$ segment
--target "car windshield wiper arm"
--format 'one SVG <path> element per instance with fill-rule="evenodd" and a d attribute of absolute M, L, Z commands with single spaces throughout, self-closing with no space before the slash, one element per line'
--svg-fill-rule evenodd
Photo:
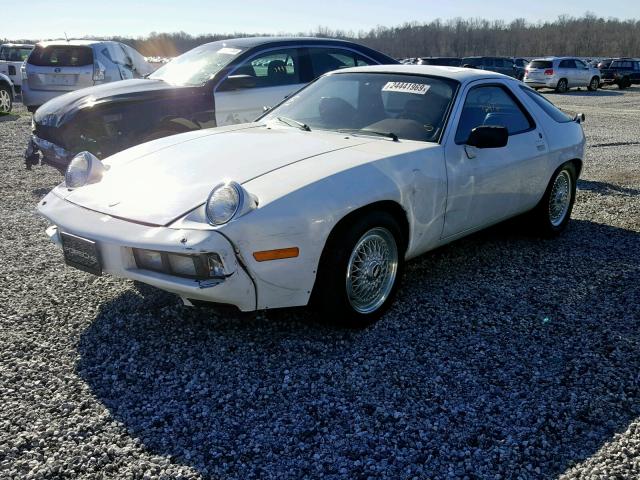
<path fill-rule="evenodd" d="M 287 117 L 279 116 L 278 115 L 277 120 L 290 126 L 296 127 L 309 132 L 311 131 L 311 129 L 308 125 L 304 123 Z"/>
<path fill-rule="evenodd" d="M 383 136 L 391 139 L 395 142 L 399 141 L 399 137 L 395 133 L 391 132 L 378 131 L 366 129 L 342 129 L 338 132 L 351 133 L 358 133 L 366 135 L 372 135 Z"/>

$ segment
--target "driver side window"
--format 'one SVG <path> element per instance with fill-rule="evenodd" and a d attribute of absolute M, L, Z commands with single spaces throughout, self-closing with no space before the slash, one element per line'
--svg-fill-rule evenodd
<path fill-rule="evenodd" d="M 301 83 L 300 76 L 300 71 L 299 50 L 294 48 L 289 49 L 273 50 L 265 52 L 245 61 L 231 73 L 230 77 L 225 80 L 220 86 L 220 90 L 231 90 L 241 88 L 257 88 L 296 84 Z M 233 77 L 242 76 L 246 78 L 241 86 L 230 86 L 234 82 Z"/>
<path fill-rule="evenodd" d="M 510 136 L 527 131 L 535 127 L 530 115 L 526 114 L 511 94 L 506 91 L 505 87 L 494 85 L 473 87 L 468 93 L 461 113 L 455 137 L 455 144 L 462 144 L 466 143 L 473 129 L 480 126 L 501 126 L 507 128 Z"/>

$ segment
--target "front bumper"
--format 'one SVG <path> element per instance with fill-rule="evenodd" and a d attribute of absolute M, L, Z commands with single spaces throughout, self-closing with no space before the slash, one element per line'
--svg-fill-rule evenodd
<path fill-rule="evenodd" d="M 73 153 L 47 140 L 39 138 L 38 136 L 32 135 L 29 140 L 25 154 L 25 162 L 28 169 L 33 165 L 37 164 L 39 160 L 43 163 L 50 165 L 64 172 L 74 155 Z M 41 156 L 39 159 L 39 152 Z"/>
<path fill-rule="evenodd" d="M 59 232 L 64 232 L 95 241 L 99 251 L 103 272 L 116 276 L 142 282 L 179 295 L 188 305 L 192 300 L 233 305 L 243 311 L 253 311 L 257 307 L 255 286 L 252 280 L 236 257 L 233 246 L 227 238 L 215 231 L 204 230 L 173 229 L 160 226 L 147 226 L 113 217 L 80 207 L 64 200 L 51 192 L 38 205 L 38 212 L 54 224 L 47 229 L 47 234 L 56 244 L 60 245 Z M 224 265 L 226 278 L 218 280 L 194 280 L 138 268 L 131 248 L 137 248 L 187 254 L 218 253 Z"/>

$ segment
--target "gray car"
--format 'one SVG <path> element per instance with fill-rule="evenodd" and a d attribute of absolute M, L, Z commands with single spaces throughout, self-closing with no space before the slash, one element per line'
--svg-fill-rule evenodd
<path fill-rule="evenodd" d="M 562 94 L 571 88 L 582 87 L 587 87 L 591 92 L 598 89 L 600 82 L 600 73 L 599 69 L 588 64 L 583 60 L 573 57 L 549 57 L 531 60 L 525 71 L 524 83 L 533 88 L 549 88 L 553 89 Z"/>
<path fill-rule="evenodd" d="M 144 77 L 152 72 L 153 68 L 138 51 L 124 44 L 112 41 L 73 40 L 42 42 L 37 44 L 22 68 L 22 88 L 23 102 L 31 112 L 49 100 L 62 94 L 83 88 L 120 80 Z"/>

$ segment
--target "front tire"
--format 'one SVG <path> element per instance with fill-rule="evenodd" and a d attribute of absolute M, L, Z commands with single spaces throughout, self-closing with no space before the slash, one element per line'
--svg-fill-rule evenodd
<path fill-rule="evenodd" d="M 594 76 L 591 80 L 587 88 L 588 88 L 589 91 L 595 91 L 599 88 L 600 84 L 600 81 L 598 77 L 596 76 Z"/>
<path fill-rule="evenodd" d="M 566 79 L 560 79 L 556 87 L 556 92 L 561 93 L 566 93 L 568 90 L 568 83 Z"/>
<path fill-rule="evenodd" d="M 13 103 L 12 94 L 9 88 L 3 85 L 0 85 L 0 114 L 5 114 L 11 112 Z"/>
<path fill-rule="evenodd" d="M 555 172 L 550 181 L 543 197 L 532 213 L 534 227 L 537 233 L 543 236 L 550 237 L 556 236 L 566 229 L 569 222 L 576 195 L 576 187 L 577 175 L 575 167 L 573 163 L 569 162 L 564 164 Z"/>
<path fill-rule="evenodd" d="M 313 302 L 323 314 L 340 325 L 351 328 L 362 328 L 375 322 L 389 307 L 395 297 L 403 270 L 405 247 L 406 243 L 399 225 L 391 214 L 381 211 L 375 211 L 366 214 L 341 228 L 330 237 L 321 258 L 313 298 Z"/>

